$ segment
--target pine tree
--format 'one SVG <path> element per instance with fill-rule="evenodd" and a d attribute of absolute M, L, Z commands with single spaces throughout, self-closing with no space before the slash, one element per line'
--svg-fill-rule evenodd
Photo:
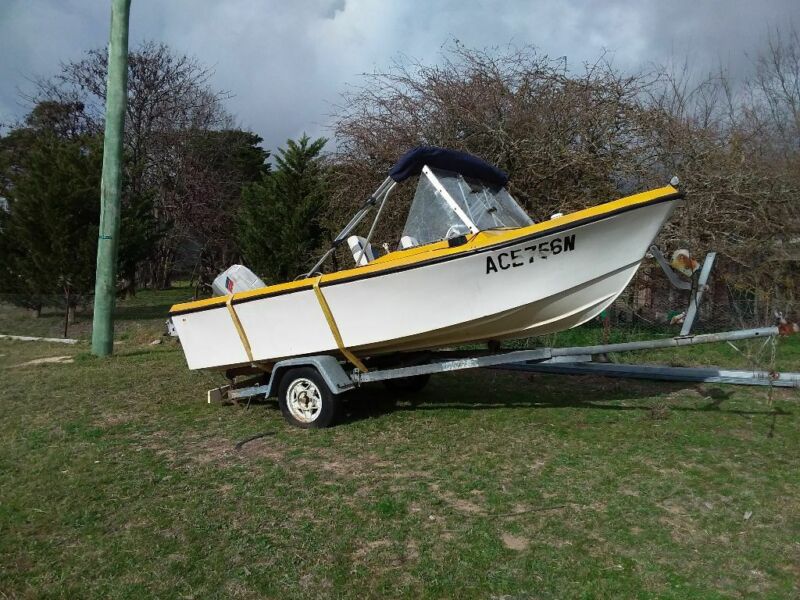
<path fill-rule="evenodd" d="M 3 220 L 3 242 L 8 252 L 4 268 L 9 274 L 8 289 L 35 300 L 61 295 L 67 314 L 73 309 L 81 298 L 93 290 L 99 213 L 101 146 L 95 138 L 82 137 L 66 140 L 50 135 L 36 136 L 18 171 L 11 178 L 12 184 L 7 192 L 8 211 Z"/>
<path fill-rule="evenodd" d="M 245 187 L 242 193 L 242 203 L 237 218 L 237 240 L 246 265 L 270 283 L 291 280 L 309 268 L 315 260 L 314 253 L 326 239 L 320 219 L 327 197 L 327 175 L 320 154 L 327 141 L 324 137 L 313 141 L 304 134 L 298 141 L 288 140 L 286 148 L 279 150 L 275 158 L 276 168 L 271 174 L 264 175 L 260 181 Z"/>
<path fill-rule="evenodd" d="M 0 139 L 0 292 L 4 300 L 29 308 L 36 314 L 47 304 L 63 304 L 56 300 L 61 296 L 71 309 L 81 296 L 92 292 L 95 265 L 96 231 L 89 236 L 88 246 L 76 243 L 87 223 L 96 228 L 99 218 L 99 184 L 102 166 L 102 137 L 83 125 L 85 118 L 81 104 L 46 101 L 36 105 L 22 124 Z M 166 226 L 157 222 L 153 210 L 153 192 L 132 189 L 130 172 L 134 167 L 126 154 L 126 176 L 124 180 L 118 260 L 118 272 L 128 295 L 134 293 L 136 267 L 150 257 Z M 74 261 L 65 261 L 61 267 L 54 264 L 60 254 L 48 252 L 47 248 L 60 248 L 63 244 L 73 248 Z"/>

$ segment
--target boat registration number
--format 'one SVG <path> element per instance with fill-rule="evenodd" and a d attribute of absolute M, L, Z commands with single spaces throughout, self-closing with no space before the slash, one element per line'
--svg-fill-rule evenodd
<path fill-rule="evenodd" d="M 486 256 L 486 274 L 495 273 L 501 270 L 521 267 L 539 260 L 546 260 L 550 255 L 554 256 L 575 250 L 575 234 L 573 234 L 541 242 L 532 242 L 525 246 L 498 253 L 494 256 L 490 255 Z"/>

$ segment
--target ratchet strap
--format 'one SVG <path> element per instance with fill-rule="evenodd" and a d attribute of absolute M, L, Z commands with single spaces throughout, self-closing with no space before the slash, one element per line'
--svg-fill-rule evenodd
<path fill-rule="evenodd" d="M 252 363 L 253 359 L 251 348 L 249 341 L 243 327 L 233 306 L 232 307 L 233 294 L 229 294 L 227 298 L 226 303 L 225 303 L 242 344 L 246 352 L 249 361 Z"/>
<path fill-rule="evenodd" d="M 340 352 L 354 365 L 365 374 L 368 370 L 361 360 L 357 357 L 348 349 L 344 346 L 343 341 L 333 315 L 327 302 L 319 286 L 320 281 L 322 276 L 321 275 L 314 279 L 313 288 L 321 308 Z"/>

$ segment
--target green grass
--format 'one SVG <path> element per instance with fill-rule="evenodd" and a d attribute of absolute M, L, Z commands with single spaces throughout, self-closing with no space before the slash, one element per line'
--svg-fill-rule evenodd
<path fill-rule="evenodd" d="M 273 402 L 245 406 L 206 405 L 204 391 L 221 383 L 220 376 L 187 371 L 180 348 L 172 341 L 149 347 L 148 337 L 162 319 L 152 306 L 166 306 L 163 295 L 141 296 L 144 320 L 130 319 L 132 333 L 110 360 L 90 357 L 85 341 L 76 347 L 0 340 L 0 597 L 51 598 L 231 597 L 236 598 L 405 597 L 409 598 L 722 597 L 797 597 L 800 592 L 800 438 L 796 391 L 707 386 L 476 371 L 437 376 L 417 397 L 391 396 L 380 387 L 363 389 L 347 402 L 345 423 L 329 430 L 305 431 L 286 426 Z M 22 365 L 44 356 L 71 356 L 73 364 Z M 236 450 L 235 443 L 259 432 L 268 433 Z M 400 401 L 395 409 L 385 408 L 390 397 Z"/>

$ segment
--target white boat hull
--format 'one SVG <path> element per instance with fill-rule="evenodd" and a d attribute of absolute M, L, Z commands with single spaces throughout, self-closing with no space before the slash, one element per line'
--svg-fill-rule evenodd
<path fill-rule="evenodd" d="M 592 319 L 613 302 L 630 281 L 653 240 L 679 201 L 673 199 L 644 205 L 597 220 L 529 238 L 442 258 L 433 262 L 370 274 L 357 279 L 325 282 L 320 286 L 339 329 L 344 345 L 361 358 L 382 353 L 435 348 L 470 341 L 527 337 L 565 330 Z M 234 308 L 252 350 L 252 362 L 269 363 L 288 357 L 338 352 L 337 344 L 313 289 L 307 288 L 234 304 Z M 251 363 L 228 308 L 224 305 L 172 317 L 191 369 L 229 368 Z"/>

